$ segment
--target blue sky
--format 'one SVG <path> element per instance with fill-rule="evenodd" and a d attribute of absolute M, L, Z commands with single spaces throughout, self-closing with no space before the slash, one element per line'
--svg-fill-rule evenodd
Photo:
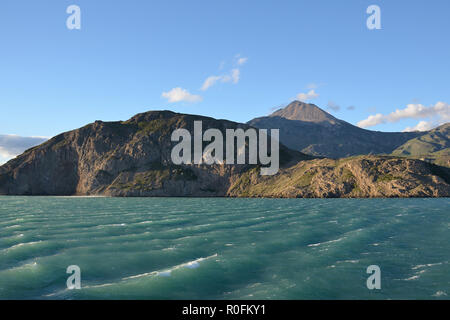
<path fill-rule="evenodd" d="M 350 0 L 346 1 L 213 1 L 209 0 L 175 1 L 42 0 L 38 1 L 2 0 L 0 4 L 0 134 L 14 134 L 22 136 L 52 136 L 97 120 L 125 120 L 139 112 L 162 109 L 210 116 L 244 122 L 256 117 L 269 114 L 273 108 L 288 103 L 303 93 L 314 99 L 308 101 L 353 124 L 363 123 L 369 129 L 385 131 L 402 131 L 423 121 L 423 128 L 435 125 L 447 119 L 450 100 L 450 18 L 450 4 L 449 0 L 417 1 Z M 377 4 L 381 10 L 381 30 L 369 30 L 366 26 L 367 6 Z M 67 7 L 74 4 L 81 8 L 81 30 L 70 30 L 66 27 Z M 188 101 L 168 102 L 177 90 L 186 95 Z M 205 80 L 214 75 L 216 82 L 205 90 Z M 397 116 L 390 114 L 398 109 Z"/>

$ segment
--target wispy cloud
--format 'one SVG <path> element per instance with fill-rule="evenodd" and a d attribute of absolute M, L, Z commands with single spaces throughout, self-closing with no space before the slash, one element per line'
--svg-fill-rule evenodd
<path fill-rule="evenodd" d="M 237 64 L 240 65 L 244 65 L 248 60 L 248 58 L 246 57 L 240 57 L 239 59 L 238 57 Z"/>
<path fill-rule="evenodd" d="M 239 67 L 237 67 L 232 69 L 227 73 L 220 75 L 214 75 L 207 77 L 200 89 L 201 91 L 205 91 L 213 86 L 218 83 L 231 83 L 236 84 L 240 81 L 240 77 L 241 73 Z M 199 102 L 203 100 L 202 96 L 194 94 L 192 94 L 186 89 L 179 87 L 177 87 L 162 93 L 162 97 L 167 99 L 170 103 L 182 102 L 182 101 L 194 103 L 195 102 Z M 244 65 L 247 61 L 249 59 L 236 54 L 234 64 L 240 66 Z M 226 62 L 222 61 L 220 64 L 219 69 L 223 68 Z"/>
<path fill-rule="evenodd" d="M 229 74 L 227 74 L 216 76 L 211 76 L 206 79 L 203 84 L 201 88 L 202 91 L 205 91 L 214 85 L 218 82 L 227 83 L 232 82 L 230 83 L 236 84 L 239 82 L 240 78 L 240 70 L 236 68 L 234 70 L 233 68 Z"/>
<path fill-rule="evenodd" d="M 246 57 L 244 57 L 240 54 L 236 54 L 235 57 L 235 62 L 237 65 L 241 65 L 245 64 L 248 60 L 248 58 Z"/>
<path fill-rule="evenodd" d="M 404 119 L 433 119 L 433 123 L 440 124 L 450 121 L 450 105 L 446 103 L 442 102 L 437 102 L 436 104 L 431 106 L 427 107 L 421 104 L 408 104 L 406 108 L 397 110 L 387 115 L 384 115 L 380 113 L 373 115 L 371 115 L 367 118 L 357 123 L 358 126 L 364 128 L 371 127 L 380 124 L 397 122 Z M 422 128 L 424 125 L 422 123 Z"/>
<path fill-rule="evenodd" d="M 314 99 L 318 97 L 319 97 L 319 93 L 318 95 L 313 88 L 306 93 L 301 93 L 297 94 L 296 98 L 301 101 L 306 101 Z"/>
<path fill-rule="evenodd" d="M 205 91 L 212 86 L 216 84 L 216 82 L 221 81 L 223 78 L 223 76 L 209 76 L 204 82 L 201 88 L 202 91 Z"/>
<path fill-rule="evenodd" d="M 218 76 L 211 76 L 207 78 L 206 79 L 202 86 L 200 90 L 205 91 L 207 90 L 218 82 L 226 83 L 227 82 L 231 82 L 235 84 L 239 82 L 241 74 L 240 70 L 236 68 L 236 69 L 231 70 L 230 74 L 226 74 Z"/>
<path fill-rule="evenodd" d="M 320 87 L 326 86 L 327 84 L 322 82 L 322 83 L 311 82 L 307 84 L 305 88 L 309 90 L 321 88 Z"/>
<path fill-rule="evenodd" d="M 352 111 L 356 109 L 356 107 L 352 105 L 353 106 L 348 106 L 346 109 L 350 111 Z"/>
<path fill-rule="evenodd" d="M 240 55 L 236 55 L 235 58 L 236 59 L 235 63 L 238 67 L 234 68 L 227 73 L 220 75 L 214 75 L 207 77 L 203 84 L 201 88 L 202 91 L 206 91 L 213 86 L 218 83 L 230 83 L 237 84 L 240 80 L 240 74 L 241 72 L 239 67 L 243 65 L 248 61 L 248 57 L 241 57 Z M 221 67 L 225 64 L 222 62 Z"/>
<path fill-rule="evenodd" d="M 235 84 L 239 82 L 240 78 L 240 70 L 238 69 L 233 69 L 231 72 L 231 81 Z"/>
<path fill-rule="evenodd" d="M 46 137 L 24 137 L 16 135 L 0 135 L 0 164 L 7 161 L 22 153 L 26 150 L 32 147 L 40 144 L 44 142 L 49 139 Z"/>
<path fill-rule="evenodd" d="M 177 87 L 167 92 L 162 92 L 162 97 L 163 97 L 169 100 L 167 101 L 172 103 L 184 101 L 193 103 L 202 101 L 202 97 L 198 95 L 191 94 L 188 90 L 178 87 Z"/>

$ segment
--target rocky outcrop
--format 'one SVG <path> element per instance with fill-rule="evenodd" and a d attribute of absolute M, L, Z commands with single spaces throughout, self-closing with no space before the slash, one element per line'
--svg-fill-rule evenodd
<path fill-rule="evenodd" d="M 302 197 L 311 198 L 319 198 L 402 197 L 450 197 L 450 169 L 414 159 L 405 159 L 383 156 L 360 156 L 336 160 L 328 159 L 318 159 L 307 161 L 302 161 L 291 167 L 282 169 L 278 175 L 269 177 L 262 177 L 255 172 L 250 171 L 236 179 L 230 188 L 229 195 L 234 196 L 290 198 Z"/>
<path fill-rule="evenodd" d="M 176 113 L 168 111 L 154 111 L 136 115 L 128 121 L 118 122 L 107 122 L 97 121 L 82 128 L 61 134 L 38 146 L 26 151 L 0 168 L 0 194 L 17 195 L 95 195 L 126 196 L 226 196 L 230 178 L 255 166 L 247 165 L 174 165 L 171 160 L 171 150 L 176 143 L 171 141 L 171 134 L 176 129 L 184 128 L 193 134 L 193 125 L 195 120 L 202 120 L 203 130 L 213 128 L 221 130 L 241 128 L 247 130 L 250 126 L 229 121 Z M 291 150 L 280 145 L 281 165 L 286 166 L 311 157 Z"/>
<path fill-rule="evenodd" d="M 110 122 L 97 121 L 82 128 L 61 134 L 38 146 L 31 149 L 0 167 L 0 195 L 95 195 L 118 196 L 192 196 L 271 197 L 450 197 L 450 175 L 447 169 L 418 160 L 375 156 L 366 156 L 336 160 L 326 159 L 316 159 L 280 145 L 280 171 L 275 176 L 260 176 L 261 165 L 229 165 L 225 164 L 205 165 L 174 165 L 171 160 L 171 151 L 175 143 L 171 141 L 171 134 L 176 129 L 183 128 L 192 133 L 194 120 L 202 120 L 204 130 L 211 128 L 222 130 L 240 128 L 249 129 L 248 125 L 205 117 L 175 113 L 168 111 L 154 111 L 136 115 L 128 121 Z"/>

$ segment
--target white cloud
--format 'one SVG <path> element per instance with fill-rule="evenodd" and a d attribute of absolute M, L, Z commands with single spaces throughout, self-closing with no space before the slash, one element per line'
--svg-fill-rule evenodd
<path fill-rule="evenodd" d="M 22 153 L 26 150 L 32 147 L 40 144 L 49 139 L 45 137 L 23 137 L 15 135 L 0 135 L 0 163 L 5 162 L 13 158 Z"/>
<path fill-rule="evenodd" d="M 240 54 L 236 54 L 235 57 L 235 62 L 238 66 L 243 65 L 248 61 L 248 58 L 246 57 L 244 57 Z"/>
<path fill-rule="evenodd" d="M 194 95 L 190 93 L 185 89 L 178 87 L 177 87 L 167 92 L 162 92 L 162 97 L 163 97 L 169 100 L 168 101 L 172 103 L 184 101 L 189 102 L 198 102 L 202 101 L 202 97 L 198 95 Z"/>
<path fill-rule="evenodd" d="M 358 126 L 364 128 L 373 126 L 389 122 L 397 122 L 403 119 L 427 119 L 434 118 L 436 123 L 442 123 L 450 121 L 450 105 L 446 103 L 442 102 L 437 102 L 436 104 L 431 106 L 427 107 L 421 104 L 408 104 L 406 108 L 402 109 L 398 109 L 388 115 L 384 115 L 380 113 L 375 115 L 371 115 L 367 118 L 357 123 Z"/>
<path fill-rule="evenodd" d="M 311 82 L 307 84 L 305 88 L 309 90 L 315 89 L 314 90 L 327 85 L 327 84 L 322 82 L 322 83 Z"/>
<path fill-rule="evenodd" d="M 240 78 L 240 70 L 236 68 L 231 70 L 230 74 L 228 74 L 217 76 L 211 76 L 206 79 L 203 84 L 201 88 L 202 91 L 205 91 L 214 85 L 218 82 L 226 83 L 229 82 L 236 84 L 239 82 Z"/>
<path fill-rule="evenodd" d="M 11 159 L 12 159 L 18 155 L 19 154 L 15 154 L 11 153 L 6 149 L 2 147 L 0 147 L 0 165 L 2 165 Z"/>
<path fill-rule="evenodd" d="M 379 113 L 375 115 L 371 115 L 366 119 L 362 120 L 357 123 L 357 126 L 364 128 L 374 126 L 378 124 L 385 123 L 386 121 L 386 116 L 385 116 L 380 113 Z"/>
<path fill-rule="evenodd" d="M 244 65 L 248 60 L 248 58 L 244 57 L 240 57 L 242 58 L 238 58 L 237 63 L 239 65 Z"/>
<path fill-rule="evenodd" d="M 436 125 L 431 122 L 423 121 L 420 121 L 416 126 L 412 127 L 408 127 L 403 130 L 403 132 L 420 131 L 427 131 L 433 129 L 435 126 Z"/>
<path fill-rule="evenodd" d="M 306 93 L 299 93 L 296 97 L 298 100 L 303 101 L 311 100 L 316 98 L 320 95 L 316 93 L 314 89 L 312 89 Z"/>
<path fill-rule="evenodd" d="M 239 82 L 240 78 L 240 70 L 238 69 L 233 69 L 231 73 L 231 78 L 233 83 L 235 84 Z"/>
<path fill-rule="evenodd" d="M 228 73 L 220 75 L 214 75 L 207 77 L 202 86 L 199 90 L 205 91 L 219 82 L 224 83 L 230 83 L 237 84 L 240 80 L 240 70 L 239 67 L 242 66 L 248 61 L 248 57 L 242 57 L 240 53 L 234 56 L 234 65 L 240 66 L 233 69 Z M 219 69 L 222 69 L 226 62 L 222 61 L 220 65 Z"/>
<path fill-rule="evenodd" d="M 212 86 L 218 81 L 219 81 L 224 77 L 222 76 L 211 76 L 206 79 L 201 88 L 202 91 L 205 91 Z"/>
<path fill-rule="evenodd" d="M 207 77 L 200 89 L 201 91 L 205 91 L 219 82 L 224 83 L 230 83 L 237 84 L 240 80 L 240 68 L 234 68 L 228 73 L 220 75 L 214 75 Z M 195 95 L 190 93 L 185 89 L 177 87 L 167 92 L 162 92 L 162 97 L 166 98 L 170 102 L 178 102 L 182 101 L 193 102 L 197 102 L 202 101 L 202 97 L 199 95 Z M 235 63 L 240 66 L 245 64 L 249 58 L 243 57 L 239 54 L 235 56 L 236 61 Z M 219 69 L 222 69 L 225 64 L 223 60 L 220 64 Z"/>
<path fill-rule="evenodd" d="M 389 121 L 395 122 L 407 118 L 411 118 L 420 119 L 432 117 L 437 116 L 445 120 L 450 120 L 450 105 L 443 102 L 438 102 L 433 106 L 427 107 L 420 104 L 408 104 L 406 108 L 401 110 L 397 110 L 389 115 Z"/>

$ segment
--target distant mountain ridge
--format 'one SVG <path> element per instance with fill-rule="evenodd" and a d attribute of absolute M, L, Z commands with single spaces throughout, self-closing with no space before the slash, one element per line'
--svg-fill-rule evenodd
<path fill-rule="evenodd" d="M 339 158 L 358 155 L 377 154 L 390 154 L 397 148 L 408 141 L 425 134 L 421 132 L 384 132 L 372 131 L 360 128 L 342 120 L 336 118 L 330 114 L 313 104 L 308 104 L 298 101 L 294 101 L 286 107 L 275 112 L 268 116 L 256 118 L 248 122 L 248 124 L 257 128 L 270 129 L 280 129 L 280 141 L 288 147 L 311 155 L 332 158 Z"/>
<path fill-rule="evenodd" d="M 446 123 L 436 128 L 431 130 L 416 138 L 410 140 L 393 151 L 392 154 L 396 156 L 403 156 L 408 157 L 423 158 L 438 164 L 450 167 L 450 123 Z"/>
<path fill-rule="evenodd" d="M 430 154 L 442 151 L 450 148 L 450 143 L 449 139 L 450 135 L 450 123 L 446 123 L 436 128 L 426 132 L 422 135 L 416 138 L 410 140 L 401 146 L 400 146 L 392 153 L 395 155 L 402 155 L 406 156 L 413 155 L 417 156 Z"/>
<path fill-rule="evenodd" d="M 173 130 L 184 128 L 193 134 L 194 121 L 202 121 L 204 130 L 215 128 L 223 132 L 227 129 L 249 129 L 250 125 L 195 115 L 180 114 L 169 111 L 150 111 L 137 115 L 126 121 L 105 122 L 97 121 L 78 129 L 63 133 L 36 147 L 32 148 L 0 167 L 0 195 L 93 195 L 135 197 L 139 196 L 158 197 L 273 197 L 282 198 L 311 197 L 450 197 L 450 169 L 441 167 L 415 159 L 405 159 L 389 156 L 363 156 L 336 160 L 328 159 L 318 159 L 290 149 L 280 143 L 280 170 L 275 176 L 260 176 L 260 165 L 204 164 L 192 164 L 174 165 L 171 159 L 171 151 L 175 143 L 170 140 Z M 313 119 L 320 121 L 321 126 L 314 122 L 299 121 L 311 125 L 311 129 L 329 126 L 333 129 L 339 125 L 332 125 L 319 113 Z M 272 119 L 297 122 L 276 116 Z"/>

